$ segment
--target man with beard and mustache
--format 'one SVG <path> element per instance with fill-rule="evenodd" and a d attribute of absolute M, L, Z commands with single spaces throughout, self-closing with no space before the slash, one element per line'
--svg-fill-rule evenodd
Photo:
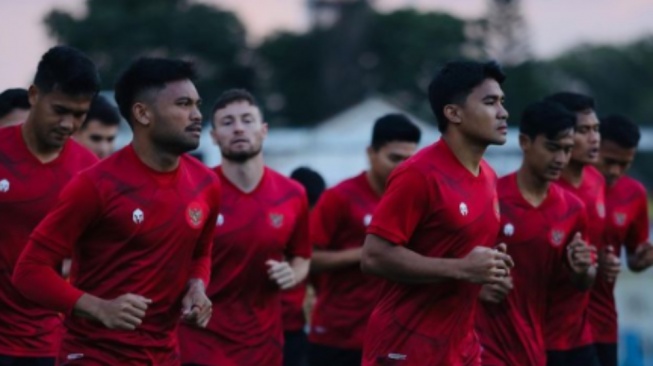
<path fill-rule="evenodd" d="M 219 181 L 211 171 L 185 152 L 198 148 L 201 130 L 200 98 L 192 81 L 196 75 L 192 65 L 184 61 L 155 58 L 140 58 L 122 74 L 116 86 L 116 97 L 121 113 L 131 126 L 134 134 L 132 143 L 74 178 L 61 193 L 58 203 L 33 232 L 13 275 L 13 282 L 25 296 L 42 305 L 66 314 L 66 329 L 59 353 L 59 365 L 179 365 L 176 331 L 180 320 L 196 326 L 205 326 L 211 315 L 211 303 L 204 292 L 210 276 L 210 256 L 212 239 L 220 195 Z M 72 257 L 71 284 L 57 275 L 54 268 L 71 253 Z"/>
<path fill-rule="evenodd" d="M 547 97 L 546 100 L 558 103 L 577 116 L 574 137 L 574 144 L 569 163 L 563 171 L 561 177 L 556 184 L 577 196 L 584 203 L 591 228 L 589 232 L 589 244 L 597 248 L 599 255 L 614 256 L 603 249 L 605 213 L 605 181 L 600 172 L 591 164 L 598 163 L 600 138 L 599 121 L 596 115 L 594 99 L 588 96 L 571 92 L 560 92 Z M 590 305 L 590 291 L 584 286 L 580 288 L 569 283 L 567 276 L 562 271 L 551 295 L 545 330 L 545 340 L 547 344 L 547 365 L 554 366 L 598 365 L 598 360 L 593 345 L 592 327 L 590 321 L 588 309 Z M 599 266 L 599 273 L 605 269 Z"/>
<path fill-rule="evenodd" d="M 581 286 L 591 283 L 591 264 L 592 250 L 585 242 L 588 226 L 584 204 L 575 196 L 552 182 L 558 180 L 564 167 L 569 161 L 574 142 L 575 115 L 555 102 L 536 102 L 526 107 L 519 124 L 519 140 L 523 155 L 522 165 L 516 172 L 499 179 L 498 190 L 501 208 L 501 229 L 497 242 L 506 242 L 508 254 L 515 260 L 515 266 L 505 283 L 494 285 L 484 285 L 479 297 L 482 302 L 478 313 L 476 326 L 483 346 L 482 365 L 515 365 L 546 366 L 546 349 L 543 330 L 551 281 L 560 272 L 567 274 L 567 280 Z"/>
<path fill-rule="evenodd" d="M 182 325 L 179 334 L 182 364 L 189 365 L 234 366 L 281 366 L 283 361 L 283 337 L 281 291 L 293 288 L 303 281 L 308 273 L 311 251 L 308 235 L 308 205 L 304 188 L 298 183 L 265 166 L 262 153 L 262 145 L 267 133 L 267 124 L 263 122 L 261 112 L 253 96 L 245 90 L 236 89 L 224 92 L 214 104 L 212 137 L 222 153 L 222 164 L 214 169 L 222 184 L 221 209 L 217 220 L 212 259 L 212 276 L 207 292 L 215 308 L 220 310 L 211 319 L 206 329 L 194 329 Z"/>
<path fill-rule="evenodd" d="M 28 97 L 32 110 L 23 124 L 0 128 L 0 365 L 41 366 L 54 365 L 60 336 L 61 320 L 56 311 L 44 308 L 21 295 L 11 283 L 11 276 L 19 256 L 28 241 L 30 233 L 52 208 L 63 188 L 75 174 L 97 162 L 97 158 L 70 137 L 81 125 L 98 90 L 100 81 L 95 65 L 86 55 L 70 47 L 59 46 L 51 49 L 41 57 L 33 83 L 29 88 Z"/>

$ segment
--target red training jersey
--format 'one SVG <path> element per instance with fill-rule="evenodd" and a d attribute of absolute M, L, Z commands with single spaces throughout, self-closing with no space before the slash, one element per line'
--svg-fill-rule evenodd
<path fill-rule="evenodd" d="M 11 283 L 11 277 L 20 254 L 26 245 L 31 232 L 53 207 L 63 187 L 75 174 L 97 162 L 97 158 L 93 154 L 76 142 L 70 139 L 65 143 L 58 157 L 51 162 L 42 163 L 29 151 L 22 135 L 22 124 L 0 129 L 0 332 L 0 355 L 31 357 L 55 357 L 61 334 L 61 319 L 57 312 L 43 307 L 23 296 Z"/>
<path fill-rule="evenodd" d="M 590 301 L 590 290 L 580 290 L 570 282 L 566 273 L 560 273 L 555 289 L 551 294 L 547 318 L 547 325 L 545 329 L 545 338 L 547 345 L 547 350 L 560 351 L 568 350 L 584 346 L 593 343 L 592 331 L 590 322 L 588 309 Z M 583 177 L 580 185 L 575 187 L 565 180 L 561 178 L 556 184 L 577 196 L 585 205 L 587 211 L 589 244 L 594 245 L 599 251 L 603 246 L 603 237 L 606 212 L 605 207 L 605 180 L 597 169 L 588 165 L 583 169 Z"/>
<path fill-rule="evenodd" d="M 247 366 L 252 365 L 281 366 L 283 356 L 283 333 L 280 295 L 281 291 L 276 283 L 269 279 L 267 261 L 273 259 L 278 261 L 295 257 L 310 258 L 311 252 L 308 237 L 308 204 L 304 189 L 300 184 L 266 167 L 259 185 L 251 192 L 245 193 L 228 180 L 219 166 L 216 171 L 223 185 L 222 204 L 216 227 L 212 257 L 212 277 L 207 292 L 213 303 L 213 315 L 206 329 L 194 329 L 182 325 L 180 332 L 182 363 L 223 366 Z"/>
<path fill-rule="evenodd" d="M 331 347 L 351 349 L 362 349 L 368 319 L 375 305 L 382 282 L 380 278 L 362 274 L 359 263 L 351 267 L 320 273 L 320 286 L 311 319 L 310 342 Z M 346 180 L 324 192 L 311 214 L 311 243 L 318 249 L 328 251 L 338 251 L 362 247 L 365 239 L 366 229 L 369 224 L 380 197 L 371 187 L 365 171 L 357 176 Z"/>
<path fill-rule="evenodd" d="M 612 187 L 606 187 L 606 201 L 605 244 L 612 247 L 616 256 L 620 255 L 622 246 L 625 246 L 628 253 L 634 253 L 639 245 L 646 242 L 649 237 L 648 204 L 646 190 L 641 183 L 630 177 L 624 176 L 616 181 Z M 614 289 L 615 283 L 608 282 L 603 275 L 599 275 L 592 290 L 589 311 L 589 315 L 595 343 L 618 343 L 618 332 L 617 315 L 614 296 Z"/>
<path fill-rule="evenodd" d="M 481 161 L 479 173 L 476 177 L 460 163 L 444 140 L 440 141 L 422 150 L 402 164 L 391 174 L 386 191 L 374 214 L 368 233 L 373 234 L 425 256 L 444 258 L 463 258 L 477 246 L 491 247 L 495 243 L 499 228 L 499 208 L 496 190 L 496 174 L 486 162 Z M 418 366 L 427 365 L 467 366 L 480 364 L 480 345 L 474 329 L 474 323 L 479 285 L 454 279 L 434 284 L 409 284 L 386 281 L 369 321 L 365 338 L 363 366 L 384 365 Z"/>
<path fill-rule="evenodd" d="M 482 365 L 487 366 L 520 365 L 541 366 L 546 365 L 546 348 L 543 331 L 549 293 L 553 278 L 560 272 L 569 274 L 569 270 L 566 266 L 566 246 L 578 231 L 587 237 L 587 220 L 584 204 L 575 196 L 556 185 L 550 185 L 546 198 L 536 208 L 523 198 L 517 182 L 517 174 L 513 173 L 499 180 L 498 189 L 501 212 L 501 228 L 497 243 L 506 243 L 509 253 L 516 264 L 511 273 L 514 288 L 500 304 L 492 304 L 481 301 L 476 325 L 483 348 Z"/>
<path fill-rule="evenodd" d="M 14 283 L 24 295 L 45 306 L 68 314 L 65 320 L 66 329 L 59 354 L 59 362 L 68 365 L 123 365 L 178 365 L 176 331 L 181 313 L 181 301 L 190 278 L 198 278 L 208 283 L 211 241 L 217 215 L 220 189 L 219 182 L 212 172 L 191 156 L 183 155 L 176 170 L 164 173 L 155 171 L 144 164 L 130 145 L 80 174 L 65 187 L 56 206 L 34 231 L 14 273 Z M 152 300 L 140 325 L 133 331 L 112 330 L 95 320 L 73 314 L 73 308 L 84 292 L 105 299 L 113 299 L 127 293 L 139 294 Z M 72 253 L 71 284 L 54 274 L 54 266 Z"/>

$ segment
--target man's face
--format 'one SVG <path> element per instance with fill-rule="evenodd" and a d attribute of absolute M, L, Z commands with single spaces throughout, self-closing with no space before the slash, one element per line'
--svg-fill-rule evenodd
<path fill-rule="evenodd" d="M 164 89 L 156 92 L 153 102 L 149 103 L 154 117 L 150 133 L 152 140 L 158 145 L 169 151 L 180 154 L 196 149 L 199 145 L 202 127 L 202 117 L 199 107 L 202 102 L 192 81 L 186 79 L 167 83 Z"/>
<path fill-rule="evenodd" d="M 599 154 L 600 137 L 599 126 L 599 121 L 594 111 L 590 110 L 585 112 L 576 113 L 577 120 L 576 125 L 576 131 L 574 135 L 574 148 L 572 151 L 571 161 L 579 163 L 584 165 L 589 164 L 594 164 L 598 162 Z"/>
<path fill-rule="evenodd" d="M 262 117 L 259 108 L 244 100 L 237 100 L 216 111 L 213 117 L 213 122 L 214 128 L 212 132 L 212 136 L 215 142 L 219 146 L 222 155 L 225 159 L 238 162 L 244 162 L 260 154 L 262 150 L 262 145 L 264 140 L 267 135 L 267 124 L 262 121 Z"/>
<path fill-rule="evenodd" d="M 524 161 L 530 171 L 542 180 L 547 181 L 555 181 L 559 179 L 564 168 L 569 162 L 574 144 L 574 133 L 571 128 L 562 132 L 554 139 L 549 139 L 543 134 L 539 135 L 533 140 L 529 137 L 525 135 L 520 135 L 520 144 L 524 154 Z"/>
<path fill-rule="evenodd" d="M 397 141 L 393 141 L 385 144 L 377 150 L 372 147 L 368 147 L 367 151 L 370 164 L 370 168 L 373 175 L 377 177 L 384 182 L 386 182 L 391 173 L 399 164 L 407 159 L 415 153 L 417 149 L 417 144 L 413 142 Z"/>
<path fill-rule="evenodd" d="M 631 166 L 637 152 L 637 148 L 626 148 L 622 147 L 610 140 L 603 140 L 600 147 L 599 160 L 597 167 L 602 173 L 606 179 L 606 183 L 610 186 L 614 184 L 620 177 L 622 177 Z"/>
<path fill-rule="evenodd" d="M 62 147 L 68 139 L 71 136 L 79 129 L 83 122 L 89 109 L 94 96 L 93 95 L 71 96 L 57 90 L 56 89 L 48 93 L 43 93 L 36 86 L 32 85 L 29 90 L 29 100 L 32 107 L 30 112 L 36 134 L 40 144 L 45 147 L 57 149 Z"/>
<path fill-rule="evenodd" d="M 84 127 L 76 132 L 74 136 L 75 139 L 90 150 L 102 160 L 112 154 L 115 148 L 115 140 L 118 130 L 118 126 L 110 125 L 106 125 L 97 120 L 89 120 Z"/>
<path fill-rule="evenodd" d="M 14 108 L 6 115 L 0 119 L 0 127 L 5 127 L 15 125 L 22 123 L 26 121 L 29 114 L 29 109 Z"/>
<path fill-rule="evenodd" d="M 486 79 L 485 81 L 473 89 L 464 102 L 460 107 L 460 115 L 462 122 L 460 127 L 468 137 L 481 143 L 503 145 L 506 141 L 508 111 L 503 107 L 504 99 L 504 94 L 499 83 L 493 79 Z"/>

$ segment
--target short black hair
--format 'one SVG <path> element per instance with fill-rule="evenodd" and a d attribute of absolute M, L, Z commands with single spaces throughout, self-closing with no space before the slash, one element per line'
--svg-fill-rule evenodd
<path fill-rule="evenodd" d="M 230 89 L 223 92 L 216 100 L 213 105 L 212 112 L 212 117 L 216 111 L 222 109 L 228 105 L 235 102 L 240 101 L 244 101 L 249 103 L 250 105 L 258 107 L 259 106 L 255 98 L 248 90 L 244 89 Z"/>
<path fill-rule="evenodd" d="M 627 117 L 619 114 L 611 114 L 600 119 L 600 131 L 602 140 L 609 140 L 626 149 L 630 149 L 638 147 L 641 136 L 640 128 L 637 124 Z"/>
<path fill-rule="evenodd" d="M 325 181 L 321 175 L 315 171 L 307 167 L 297 167 L 290 175 L 291 179 L 295 180 L 304 186 L 307 196 L 308 202 L 311 207 L 315 205 L 326 187 Z"/>
<path fill-rule="evenodd" d="M 402 114 L 394 113 L 392 114 L 387 114 L 377 119 L 373 127 L 371 143 L 371 147 L 375 150 L 378 150 L 386 144 L 394 141 L 419 143 L 421 138 L 421 131 L 408 117 Z"/>
<path fill-rule="evenodd" d="M 97 95 L 94 99 L 87 114 L 86 118 L 81 127 L 82 130 L 86 128 L 89 121 L 93 120 L 97 121 L 106 126 L 118 126 L 120 123 L 120 115 L 118 111 L 107 99 L 100 95 Z"/>
<path fill-rule="evenodd" d="M 42 57 L 38 65 L 36 74 L 33 83 L 38 89 L 44 93 L 48 93 L 54 90 L 58 90 L 65 94 L 73 96 L 88 95 L 96 95 L 100 88 L 100 79 L 97 68 L 90 58 L 76 48 L 65 46 L 55 46 L 47 51 Z"/>
<path fill-rule="evenodd" d="M 115 98 L 119 108 L 120 112 L 127 122 L 132 125 L 131 109 L 133 105 L 144 93 L 158 89 L 163 89 L 167 83 L 189 79 L 193 82 L 196 78 L 196 72 L 192 63 L 188 61 L 164 58 L 160 58 L 142 57 L 134 61 L 122 74 L 116 84 L 115 89 Z"/>
<path fill-rule="evenodd" d="M 591 97 L 583 94 L 572 92 L 559 92 L 548 96 L 544 99 L 556 102 L 560 104 L 564 107 L 570 111 L 574 113 L 581 113 L 596 109 L 595 108 L 595 100 Z"/>
<path fill-rule="evenodd" d="M 15 109 L 29 110 L 31 106 L 29 102 L 28 93 L 26 89 L 18 88 L 13 88 L 3 91 L 0 95 L 0 118 L 4 117 L 10 113 Z"/>
<path fill-rule="evenodd" d="M 446 64 L 432 80 L 429 85 L 428 92 L 429 103 L 438 123 L 438 128 L 441 133 L 446 132 L 449 122 L 444 114 L 444 107 L 450 103 L 462 104 L 475 87 L 481 84 L 487 79 L 494 79 L 501 85 L 506 77 L 500 65 L 496 61 L 491 61 L 483 63 L 474 61 L 454 61 Z"/>
<path fill-rule="evenodd" d="M 519 132 L 526 135 L 533 141 L 539 135 L 543 135 L 548 139 L 553 140 L 557 138 L 559 134 L 566 130 L 574 130 L 576 123 L 576 115 L 560 104 L 549 100 L 545 100 L 532 103 L 526 107 L 522 114 L 519 125 Z"/>

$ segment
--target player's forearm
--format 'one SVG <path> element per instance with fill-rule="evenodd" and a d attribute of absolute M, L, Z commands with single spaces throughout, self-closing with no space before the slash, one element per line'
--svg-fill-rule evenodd
<path fill-rule="evenodd" d="M 437 283 L 455 279 L 464 279 L 464 273 L 461 259 L 435 258 L 427 257 L 401 246 L 394 245 L 374 235 L 368 235 L 363 249 L 361 261 L 361 268 L 363 272 L 379 276 L 396 282 L 411 283 Z"/>
<path fill-rule="evenodd" d="M 310 271 L 312 273 L 317 273 L 336 270 L 348 267 L 359 265 L 362 249 L 360 248 L 354 248 L 350 249 L 336 251 L 318 250 L 314 250 L 311 260 Z"/>
<path fill-rule="evenodd" d="M 290 266 L 294 272 L 296 283 L 300 283 L 304 281 L 308 275 L 309 271 L 309 268 L 311 264 L 311 260 L 306 258 L 298 257 L 293 257 L 289 262 Z"/>

